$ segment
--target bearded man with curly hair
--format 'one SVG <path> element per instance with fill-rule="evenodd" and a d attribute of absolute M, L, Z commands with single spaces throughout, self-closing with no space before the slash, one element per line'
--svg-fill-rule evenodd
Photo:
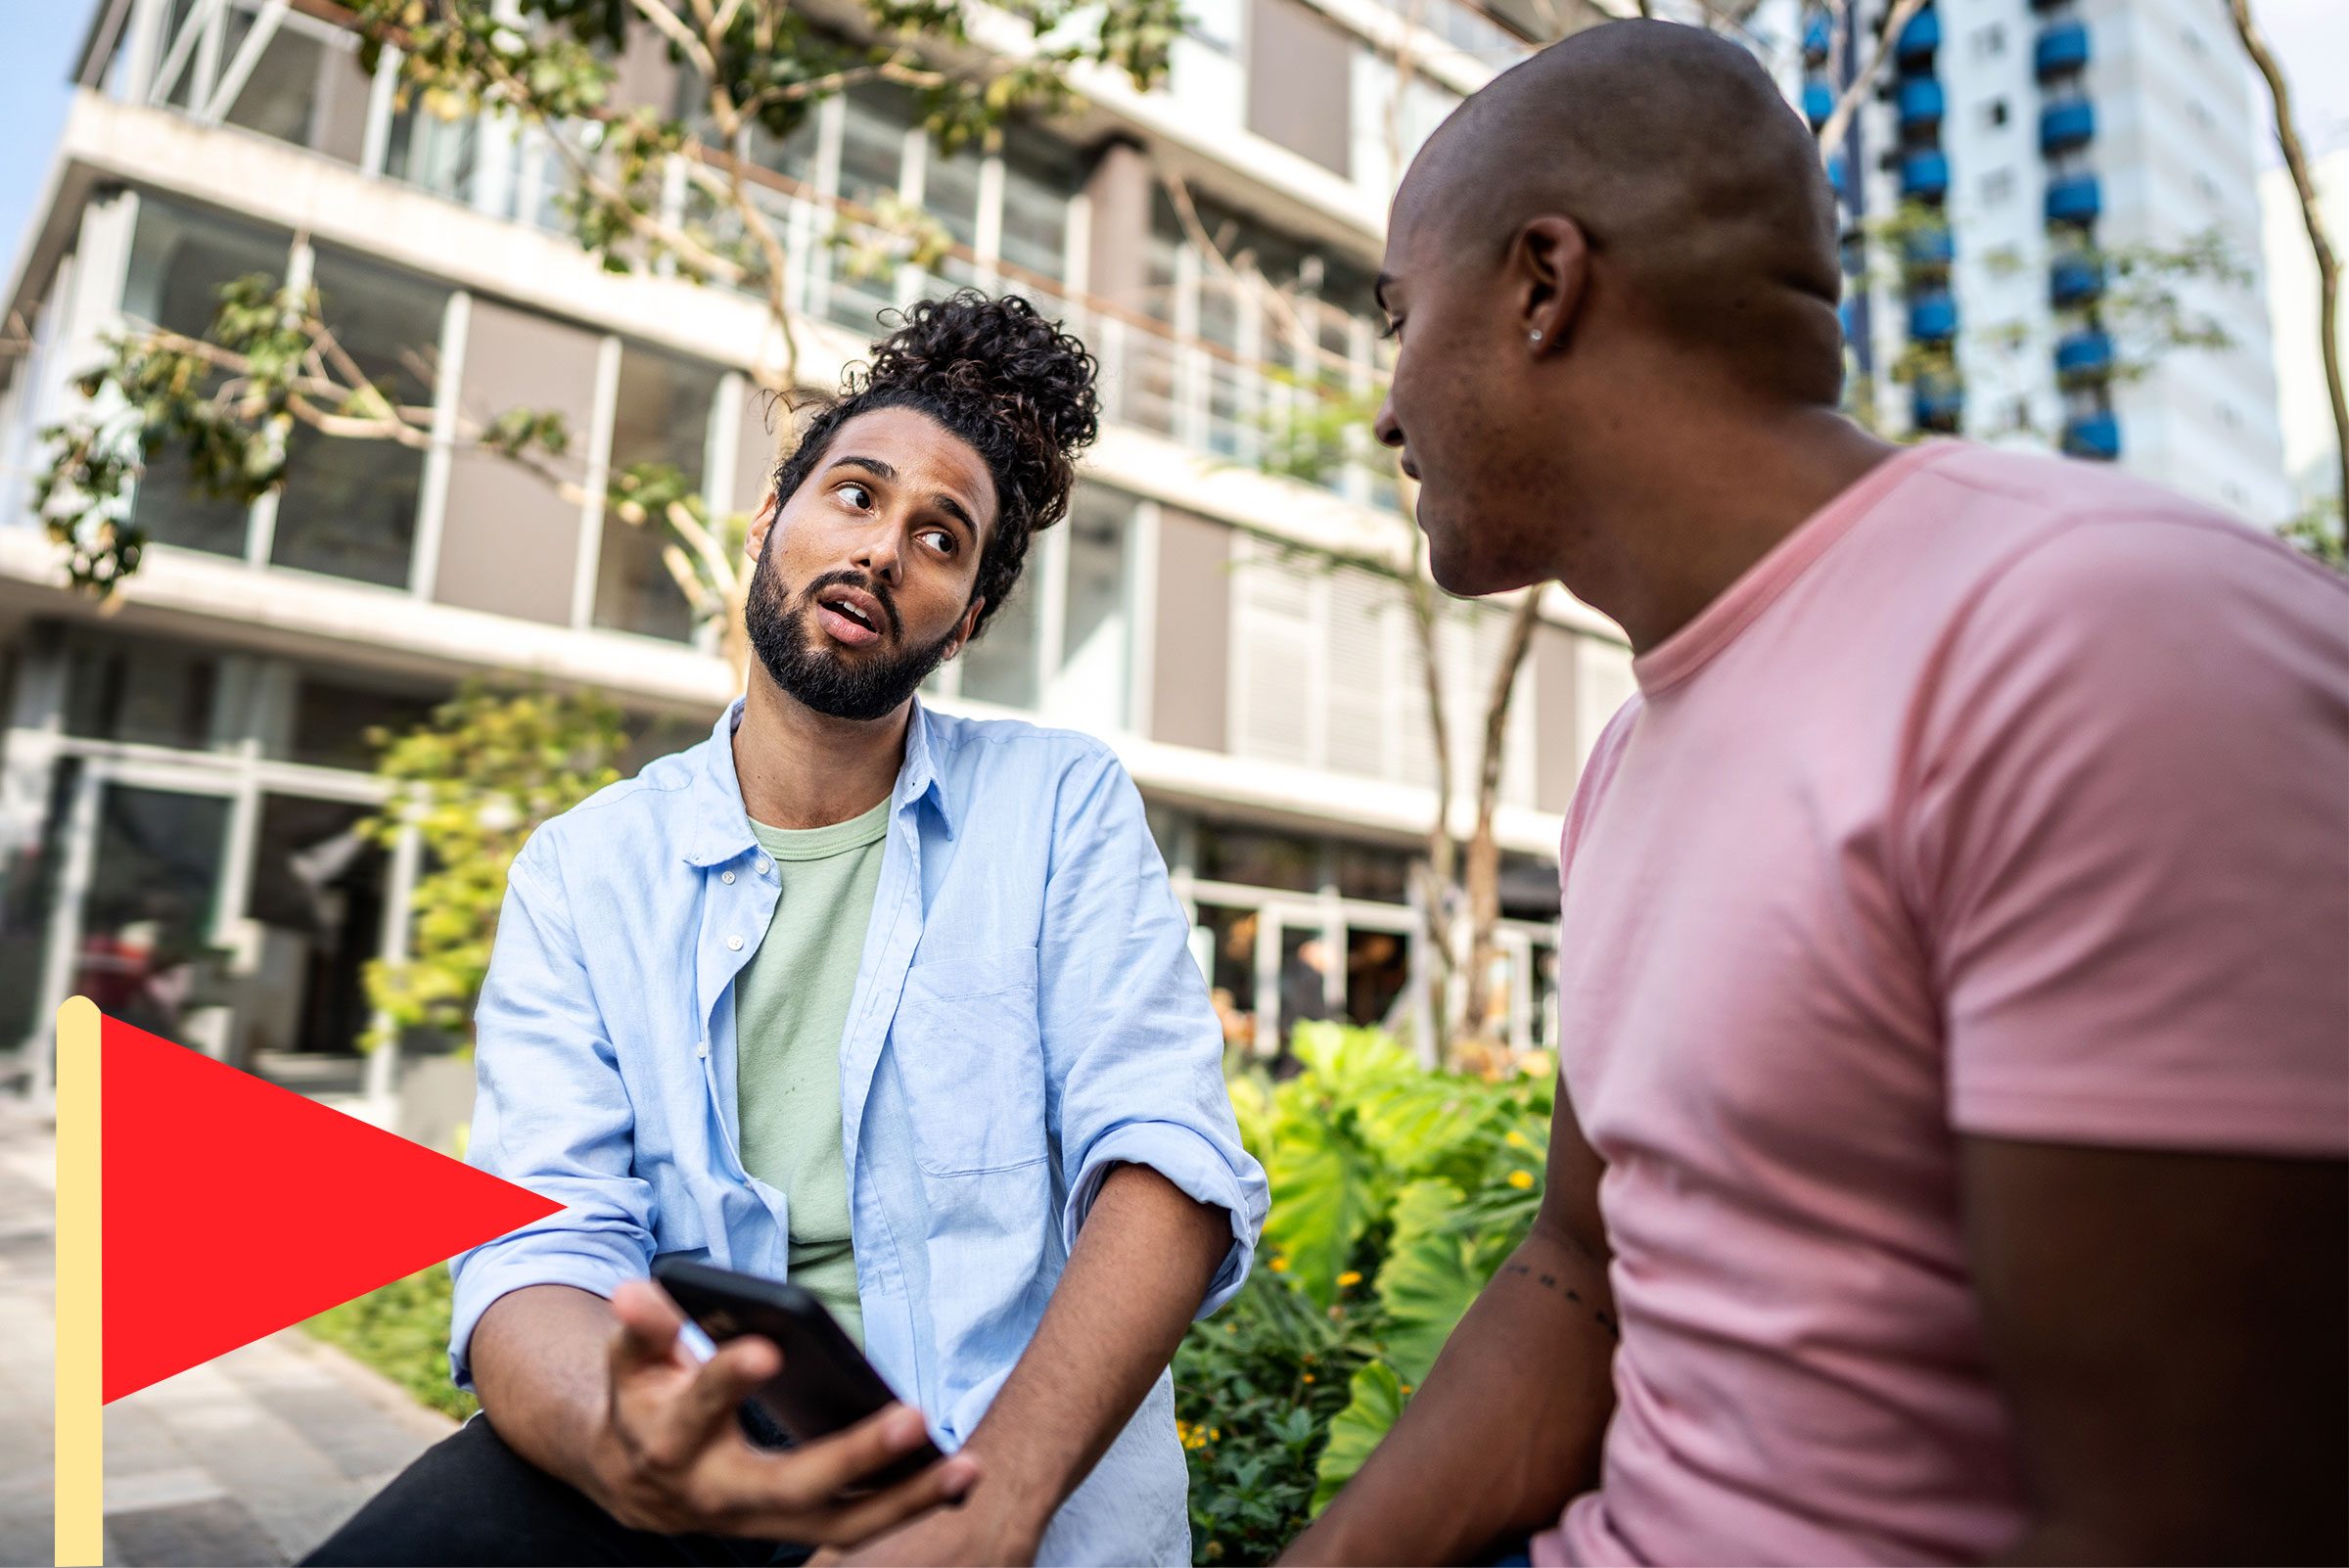
<path fill-rule="evenodd" d="M 931 713 L 914 696 L 925 676 L 978 636 L 1015 588 L 1033 533 L 1060 522 L 1097 415 L 1091 355 L 1022 300 L 966 294 L 918 305 L 801 431 L 750 533 L 749 685 L 704 742 L 602 792 L 535 832 L 516 860 L 478 1016 L 472 1163 L 567 1204 L 561 1213 L 457 1258 L 451 1369 L 484 1409 L 406 1470 L 308 1559 L 320 1563 L 788 1563 L 822 1545 L 897 1562 L 1188 1562 L 1186 1480 L 1167 1366 L 1185 1326 L 1240 1288 L 1267 1205 L 1264 1174 L 1241 1146 L 1221 1073 L 1221 1033 L 1135 790 L 1108 748 L 1081 734 Z M 907 1402 L 835 1437 L 785 1449 L 746 1400 L 779 1364 L 764 1339 L 733 1339 L 711 1356 L 647 1270 L 669 1255 L 797 1283 L 825 1304 Z M 931 1439 L 949 1456 L 894 1485 L 863 1484 Z"/>

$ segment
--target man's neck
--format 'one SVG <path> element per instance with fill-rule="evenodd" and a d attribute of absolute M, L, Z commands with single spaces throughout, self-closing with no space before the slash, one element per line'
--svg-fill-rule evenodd
<path fill-rule="evenodd" d="M 801 829 L 828 826 L 859 816 L 890 796 L 902 763 L 912 708 L 910 701 L 875 721 L 843 719 L 816 713 L 783 691 L 763 669 L 753 663 L 743 717 L 732 738 L 733 760 L 746 811 L 754 821 L 776 828 Z"/>
<path fill-rule="evenodd" d="M 1721 422 L 1706 430 L 1684 461 L 1676 459 L 1643 465 L 1646 492 L 1615 496 L 1611 530 L 1594 530 L 1607 559 L 1589 562 L 1589 591 L 1568 578 L 1568 586 L 1624 626 L 1635 653 L 1645 653 L 1683 627 L 1782 540 L 1898 449 L 1831 411 L 1806 408 L 1770 419 Z"/>

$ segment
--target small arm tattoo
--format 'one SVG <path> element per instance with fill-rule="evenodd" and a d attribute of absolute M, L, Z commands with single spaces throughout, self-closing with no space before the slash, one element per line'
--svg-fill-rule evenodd
<path fill-rule="evenodd" d="M 1620 1342 L 1620 1327 L 1614 1315 L 1604 1309 L 1590 1308 L 1579 1291 L 1563 1285 L 1555 1275 L 1519 1263 L 1505 1265 L 1504 1272 L 1521 1276 L 1554 1292 L 1562 1292 L 1565 1299 L 1590 1311 L 1592 1318 L 1612 1339 Z"/>

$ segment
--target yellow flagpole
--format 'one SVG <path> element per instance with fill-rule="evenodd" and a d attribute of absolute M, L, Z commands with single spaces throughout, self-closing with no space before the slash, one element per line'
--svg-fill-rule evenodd
<path fill-rule="evenodd" d="M 55 1561 L 59 1568 L 95 1568 L 103 1562 L 102 1320 L 100 1013 L 92 1001 L 78 995 L 64 1002 L 57 1015 L 57 1106 L 55 1441 Z"/>

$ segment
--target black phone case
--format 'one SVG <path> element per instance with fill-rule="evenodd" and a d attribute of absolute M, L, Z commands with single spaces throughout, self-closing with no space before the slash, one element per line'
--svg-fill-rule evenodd
<path fill-rule="evenodd" d="M 752 1398 L 795 1443 L 807 1443 L 852 1426 L 896 1401 L 896 1395 L 823 1305 L 800 1286 L 687 1261 L 664 1259 L 655 1262 L 652 1276 L 713 1340 L 720 1343 L 747 1333 L 769 1339 L 782 1354 L 783 1368 Z M 934 1445 L 927 1443 L 866 1479 L 865 1486 L 880 1490 L 907 1478 L 943 1457 Z"/>

